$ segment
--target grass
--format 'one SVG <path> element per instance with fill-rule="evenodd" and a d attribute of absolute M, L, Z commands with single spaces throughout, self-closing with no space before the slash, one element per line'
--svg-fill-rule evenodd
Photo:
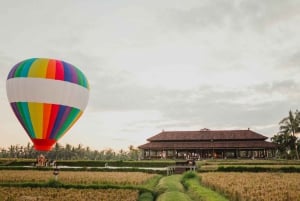
<path fill-rule="evenodd" d="M 143 194 L 142 192 L 139 196 L 138 201 L 153 201 L 154 199 L 154 195 L 150 192 L 144 192 Z"/>
<path fill-rule="evenodd" d="M 155 193 L 153 192 L 149 192 L 148 189 L 154 189 L 156 185 L 157 185 L 159 181 L 162 177 L 162 175 L 157 175 L 151 178 L 144 184 L 141 186 L 147 189 L 148 190 L 144 191 L 140 189 L 140 190 L 138 201 L 153 201 L 155 197 Z"/>
<path fill-rule="evenodd" d="M 300 173 L 248 173 L 230 173 L 212 172 L 210 173 L 201 173 L 201 183 L 207 187 L 215 190 L 221 193 L 232 200 L 271 200 L 275 201 L 292 200 L 300 200 L 300 188 L 299 184 L 300 178 Z"/>
<path fill-rule="evenodd" d="M 192 179 L 186 183 L 190 184 L 189 185 L 188 190 L 188 194 L 195 200 L 212 201 L 229 201 L 226 198 L 214 191 L 213 191 L 210 189 L 200 185 L 198 179 Z"/>
<path fill-rule="evenodd" d="M 197 173 L 191 171 L 185 173 L 182 175 L 174 175 L 163 177 L 158 184 L 156 189 L 159 194 L 156 201 L 189 201 L 193 200 L 210 201 L 227 201 L 229 200 L 218 193 L 205 187 L 200 184 L 200 179 Z"/>
<path fill-rule="evenodd" d="M 169 191 L 171 192 L 167 192 L 161 195 L 157 198 L 157 201 L 192 201 L 189 197 L 189 196 L 184 193 L 175 191 Z"/>
<path fill-rule="evenodd" d="M 198 175 L 194 172 L 186 172 L 183 176 L 181 181 L 187 190 L 187 194 L 194 200 L 209 201 L 227 201 L 229 200 L 218 193 L 210 189 L 205 187 L 200 184 L 200 179 Z"/>
<path fill-rule="evenodd" d="M 167 176 L 162 178 L 159 182 L 157 187 L 158 189 L 158 191 L 175 191 L 184 192 L 184 188 L 182 184 L 180 183 L 181 175 L 170 175 L 172 176 Z"/>
<path fill-rule="evenodd" d="M 300 161 L 292 160 L 262 160 L 254 159 L 256 160 L 226 159 L 215 159 L 213 160 L 209 160 L 197 161 L 197 165 L 199 173 L 200 172 L 204 172 L 223 171 L 227 171 L 231 170 L 233 171 L 236 169 L 240 169 L 244 171 L 249 171 L 272 172 L 300 172 Z"/>
<path fill-rule="evenodd" d="M 167 176 L 162 178 L 157 186 L 157 189 L 156 189 L 159 195 L 157 198 L 157 201 L 175 201 L 173 200 L 180 201 L 191 201 L 190 197 L 186 194 L 185 195 L 185 190 L 183 186 L 180 181 L 182 176 L 183 175 L 170 175 L 172 176 Z"/>

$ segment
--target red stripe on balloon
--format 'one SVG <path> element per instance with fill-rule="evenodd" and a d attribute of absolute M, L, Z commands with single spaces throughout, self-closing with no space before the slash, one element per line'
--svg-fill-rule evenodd
<path fill-rule="evenodd" d="M 60 61 L 56 61 L 56 74 L 55 79 L 58 80 L 64 80 L 64 70 L 63 63 Z"/>
<path fill-rule="evenodd" d="M 46 138 L 49 139 L 52 134 L 55 123 L 59 109 L 59 105 L 55 104 L 52 104 L 51 107 L 51 112 L 49 120 L 49 125 L 48 125 Z"/>

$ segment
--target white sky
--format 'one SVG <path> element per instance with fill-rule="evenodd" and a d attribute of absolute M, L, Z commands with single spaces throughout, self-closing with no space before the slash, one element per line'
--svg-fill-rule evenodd
<path fill-rule="evenodd" d="M 212 0 L 153 0 L 149 1 L 137 0 L 128 1 L 118 0 L 107 1 L 99 0 L 28 0 L 24 1 L 10 0 L 0 0 L 0 7 L 0 79 L 0 99 L 1 103 L 0 124 L 1 139 L 0 146 L 6 147 L 12 144 L 25 144 L 30 141 L 14 115 L 7 101 L 5 85 L 7 75 L 12 66 L 22 60 L 33 57 L 56 58 L 72 63 L 83 71 L 90 81 L 91 89 L 89 104 L 83 116 L 71 130 L 61 139 L 60 143 L 80 144 L 96 149 L 112 148 L 117 149 L 127 149 L 130 144 L 136 146 L 146 143 L 146 139 L 163 130 L 198 130 L 202 128 L 219 129 L 251 129 L 269 137 L 278 132 L 278 122 L 287 115 L 289 110 L 299 109 L 300 97 L 300 1 L 283 0 L 234 0 L 228 1 Z"/>

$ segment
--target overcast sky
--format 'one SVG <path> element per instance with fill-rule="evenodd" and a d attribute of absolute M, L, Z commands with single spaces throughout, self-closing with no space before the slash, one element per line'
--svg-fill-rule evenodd
<path fill-rule="evenodd" d="M 35 57 L 62 59 L 78 67 L 86 74 L 91 86 L 89 103 L 83 115 L 76 124 L 59 142 L 63 144 L 82 145 L 97 149 L 111 148 L 116 149 L 127 149 L 130 144 L 136 146 L 146 143 L 146 139 L 164 130 L 199 130 L 203 128 L 216 129 L 250 129 L 269 137 L 278 132 L 278 122 L 287 115 L 289 110 L 299 109 L 300 95 L 300 1 L 286 0 L 189 0 L 185 1 L 179 0 L 113 0 L 109 1 L 99 0 L 28 0 L 24 1 L 10 0 L 0 0 L 0 87 L 1 112 L 0 117 L 0 147 L 6 147 L 12 144 L 26 144 L 30 141 L 11 110 L 6 95 L 6 77 L 12 66 L 24 59 Z"/>

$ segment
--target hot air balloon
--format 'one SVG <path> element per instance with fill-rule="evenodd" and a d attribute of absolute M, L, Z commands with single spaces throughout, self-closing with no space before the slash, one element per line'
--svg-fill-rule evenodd
<path fill-rule="evenodd" d="M 32 141 L 36 150 L 41 151 L 47 151 L 51 150 L 53 145 L 72 127 L 82 114 L 88 103 L 89 91 L 89 84 L 87 79 L 81 71 L 73 65 L 63 61 L 54 59 L 38 58 L 32 58 L 20 62 L 13 67 L 9 73 L 6 82 L 7 96 L 12 109 L 21 124 Z"/>

